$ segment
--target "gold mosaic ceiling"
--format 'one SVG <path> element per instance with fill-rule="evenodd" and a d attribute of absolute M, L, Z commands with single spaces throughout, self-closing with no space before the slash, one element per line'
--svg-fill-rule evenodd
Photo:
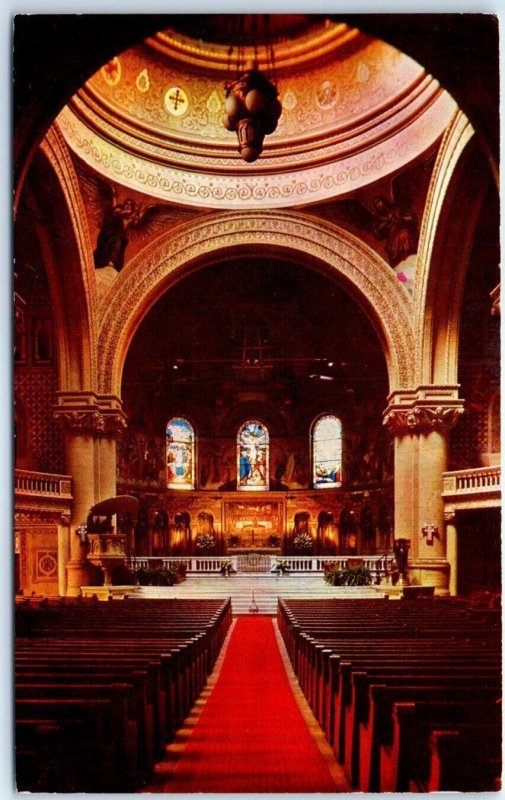
<path fill-rule="evenodd" d="M 180 23 L 117 55 L 87 82 L 62 112 L 57 121 L 71 149 L 91 167 L 109 179 L 168 202 L 210 208 L 283 207 L 317 202 L 349 193 L 382 178 L 424 154 L 442 134 L 456 108 L 454 101 L 415 61 L 381 41 L 373 39 L 344 24 L 314 16 L 270 17 L 270 31 L 275 57 L 275 72 L 283 111 L 276 131 L 265 139 L 264 153 L 253 165 L 242 162 L 238 155 L 236 135 L 221 126 L 226 81 L 236 77 L 237 47 L 230 48 L 230 40 L 242 45 L 241 59 L 258 56 L 260 69 L 267 67 L 268 53 L 258 34 L 257 51 L 248 43 L 260 24 L 254 16 L 187 16 L 180 18 Z"/>

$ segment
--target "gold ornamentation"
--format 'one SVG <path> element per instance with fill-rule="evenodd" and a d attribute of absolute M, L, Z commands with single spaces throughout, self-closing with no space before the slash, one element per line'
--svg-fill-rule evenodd
<path fill-rule="evenodd" d="M 318 106 L 324 110 L 328 110 L 334 107 L 337 102 L 339 94 L 336 86 L 331 80 L 325 80 L 320 86 L 316 95 L 316 101 Z"/>
<path fill-rule="evenodd" d="M 150 87 L 150 83 L 149 74 L 148 70 L 145 68 L 138 74 L 135 83 L 137 88 L 139 92 L 144 93 L 148 91 Z"/>
<path fill-rule="evenodd" d="M 212 114 L 217 114 L 223 109 L 223 104 L 216 90 L 214 90 L 210 95 L 207 100 L 206 105 L 208 111 Z"/>
<path fill-rule="evenodd" d="M 292 111 L 296 106 L 298 101 L 295 93 L 291 89 L 287 89 L 283 96 L 281 101 L 283 110 L 288 111 Z"/>
<path fill-rule="evenodd" d="M 176 86 L 171 88 L 165 93 L 164 102 L 166 110 L 172 115 L 176 117 L 180 117 L 188 112 L 189 106 L 188 94 L 180 87 Z"/>
<path fill-rule="evenodd" d="M 344 136 L 328 123 L 328 113 L 317 105 L 312 84 L 296 95 L 296 108 L 280 117 L 279 127 L 282 137 L 282 146 L 276 145 L 276 136 L 272 136 L 271 169 L 267 174 L 249 173 L 237 161 L 234 145 L 225 129 L 221 130 L 206 105 L 209 95 L 208 86 L 201 87 L 201 95 L 182 106 L 180 100 L 183 90 L 177 85 L 158 98 L 160 108 L 166 107 L 170 115 L 170 131 L 149 142 L 143 141 L 140 149 L 134 118 L 127 127 L 111 113 L 109 104 L 102 109 L 84 90 L 59 114 L 58 123 L 69 146 L 90 166 L 106 177 L 160 199 L 206 207 L 238 208 L 266 206 L 281 207 L 297 203 L 303 198 L 314 202 L 354 190 L 387 175 L 424 151 L 444 130 L 454 109 L 454 101 L 440 89 L 436 81 L 426 79 L 419 95 L 417 81 L 411 104 L 404 104 L 404 96 L 389 108 L 381 140 L 370 139 L 370 131 L 357 128 Z M 312 137 L 320 133 L 316 150 L 300 137 L 300 130 L 310 128 Z M 159 128 L 164 122 L 143 109 L 141 127 L 150 122 Z M 190 146 L 170 146 L 170 132 L 173 128 Z M 222 156 L 214 152 L 209 162 L 208 142 L 212 140 L 220 141 Z M 297 141 L 297 148 L 286 147 L 286 138 Z M 149 108 L 154 104 L 154 93 L 151 89 Z M 277 172 L 276 181 L 272 180 L 272 170 Z M 314 108 L 317 119 L 310 118 Z"/>
<path fill-rule="evenodd" d="M 116 86 L 119 82 L 121 78 L 121 63 L 118 57 L 113 57 L 107 64 L 102 67 L 101 72 L 103 79 L 111 86 Z"/>

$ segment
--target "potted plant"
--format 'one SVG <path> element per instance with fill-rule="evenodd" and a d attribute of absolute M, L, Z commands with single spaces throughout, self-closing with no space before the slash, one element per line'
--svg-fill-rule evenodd
<path fill-rule="evenodd" d="M 277 559 L 275 563 L 270 570 L 278 575 L 283 575 L 289 573 L 289 567 L 288 562 L 284 559 Z"/>
<path fill-rule="evenodd" d="M 325 568 L 324 579 L 327 584 L 334 586 L 366 586 L 372 584 L 372 576 L 369 570 L 362 566 L 349 567 L 341 569 L 335 566 L 330 565 Z"/>
<path fill-rule="evenodd" d="M 222 576 L 227 577 L 232 574 L 235 574 L 236 570 L 234 569 L 231 560 L 226 559 L 221 562 L 220 572 L 221 571 Z"/>
<path fill-rule="evenodd" d="M 186 580 L 187 567 L 186 563 L 182 562 L 177 562 L 172 565 L 176 573 L 177 578 L 177 582 L 180 583 Z"/>

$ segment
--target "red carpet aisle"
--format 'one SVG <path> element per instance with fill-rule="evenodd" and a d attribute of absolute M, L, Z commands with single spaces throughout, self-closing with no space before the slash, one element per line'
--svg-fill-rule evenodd
<path fill-rule="evenodd" d="M 340 790 L 304 719 L 291 690 L 279 650 L 271 617 L 238 617 L 217 682 L 195 726 L 173 773 L 162 788 L 154 791 L 174 792 L 335 792 Z"/>

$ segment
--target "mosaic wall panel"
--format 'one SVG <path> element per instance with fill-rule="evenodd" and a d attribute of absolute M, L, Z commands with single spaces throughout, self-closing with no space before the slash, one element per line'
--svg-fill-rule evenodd
<path fill-rule="evenodd" d="M 57 473 L 64 473 L 64 444 L 63 435 L 56 420 L 48 412 L 56 402 L 57 379 L 56 368 L 52 366 L 27 369 L 18 366 L 15 378 L 15 396 L 19 404 L 19 409 L 26 417 L 27 450 L 33 463 L 28 466 L 33 469 L 44 472 Z"/>

